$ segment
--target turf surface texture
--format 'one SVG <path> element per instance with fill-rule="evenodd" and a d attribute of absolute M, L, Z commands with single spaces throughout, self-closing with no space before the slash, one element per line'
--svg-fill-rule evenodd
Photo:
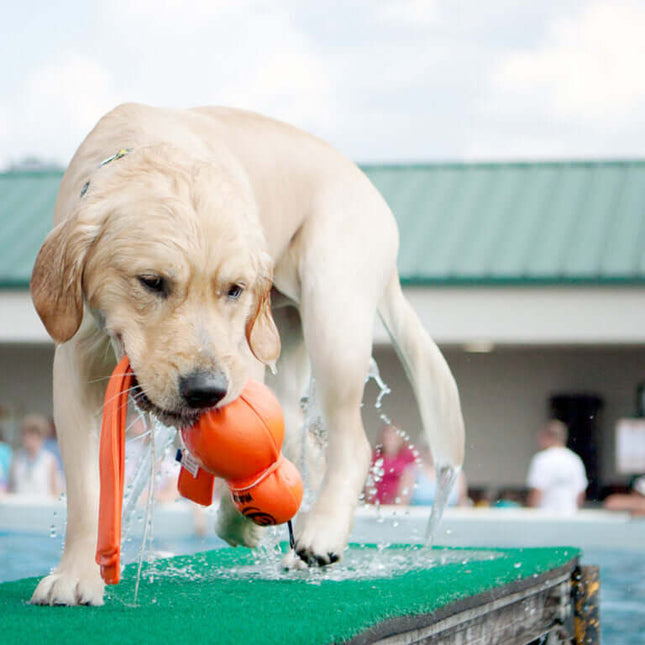
<path fill-rule="evenodd" d="M 141 577 L 136 604 L 133 597 L 138 570 L 134 564 L 126 567 L 119 584 L 107 588 L 104 607 L 32 607 L 28 601 L 39 579 L 32 578 L 0 584 L 0 643 L 11 645 L 35 645 L 39 643 L 93 644 L 166 643 L 195 645 L 199 643 L 240 644 L 252 643 L 317 644 L 343 642 L 374 626 L 397 617 L 426 615 L 464 599 L 563 567 L 579 556 L 579 551 L 571 547 L 553 548 L 485 549 L 494 556 L 486 559 L 470 559 L 473 549 L 449 549 L 453 557 L 444 565 L 406 571 L 387 577 L 335 580 L 316 575 L 287 573 L 273 580 L 247 574 L 257 565 L 258 554 L 249 550 L 228 548 L 156 561 Z M 352 545 L 350 549 L 368 550 L 368 556 L 380 557 L 380 550 L 370 545 Z M 404 544 L 388 549 L 407 549 Z M 240 570 L 247 572 L 243 577 L 235 574 Z"/>

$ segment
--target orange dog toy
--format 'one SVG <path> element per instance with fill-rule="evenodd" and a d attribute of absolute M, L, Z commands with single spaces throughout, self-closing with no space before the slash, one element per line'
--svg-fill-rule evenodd
<path fill-rule="evenodd" d="M 249 381 L 240 396 L 229 405 L 204 413 L 192 426 L 182 429 L 182 437 L 189 453 L 182 454 L 182 468 L 177 486 L 181 495 L 203 505 L 211 504 L 215 476 L 225 478 L 230 489 L 233 501 L 240 512 L 260 525 L 281 524 L 291 519 L 299 509 L 303 494 L 303 485 L 296 467 L 280 453 L 284 435 L 284 421 L 279 402 L 267 387 L 256 381 Z"/>
<path fill-rule="evenodd" d="M 227 481 L 234 503 L 240 512 L 260 525 L 280 524 L 289 521 L 299 509 L 303 494 L 303 485 L 297 468 L 281 454 L 284 431 L 283 415 L 278 401 L 267 387 L 257 381 L 249 381 L 239 398 L 224 407 L 206 412 L 191 426 L 180 430 L 188 451 L 183 451 L 178 486 L 181 495 L 203 505 L 211 505 L 215 475 Z M 99 530 L 96 559 L 101 568 L 101 575 L 107 584 L 119 583 L 119 567 L 125 456 L 125 426 L 128 396 L 132 375 L 128 359 L 124 357 L 116 367 L 110 379 L 106 393 L 100 448 L 100 485 Z"/>
<path fill-rule="evenodd" d="M 121 528 L 125 459 L 125 430 L 128 396 L 132 380 L 132 374 L 128 360 L 125 356 L 117 365 L 111 376 L 106 391 L 99 453 L 100 488 L 98 535 L 96 557 L 96 562 L 100 565 L 101 576 L 107 584 L 118 584 L 120 577 L 120 556 Z"/>

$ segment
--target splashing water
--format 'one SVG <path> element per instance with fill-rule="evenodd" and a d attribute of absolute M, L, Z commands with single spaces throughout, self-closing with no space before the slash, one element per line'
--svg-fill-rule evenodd
<path fill-rule="evenodd" d="M 428 549 L 419 545 L 402 548 L 385 545 L 347 549 L 342 560 L 331 567 L 316 567 L 285 570 L 283 566 L 283 554 L 278 546 L 271 545 L 258 549 L 258 554 L 252 563 L 217 569 L 208 569 L 198 555 L 189 563 L 169 566 L 159 571 L 159 577 L 184 577 L 188 575 L 195 580 L 215 581 L 225 579 L 270 580 L 295 580 L 315 585 L 328 581 L 338 582 L 371 579 L 388 579 L 411 572 L 449 565 L 466 565 L 473 562 L 493 560 L 506 557 L 503 553 L 485 550 L 470 550 L 466 556 L 461 552 L 450 549 Z"/>
<path fill-rule="evenodd" d="M 435 535 L 448 502 L 450 495 L 459 475 L 459 470 L 451 466 L 446 465 L 444 466 L 438 466 L 436 470 L 437 474 L 437 485 L 435 497 L 431 512 L 426 529 L 424 544 L 430 547 L 434 541 Z"/>
<path fill-rule="evenodd" d="M 327 428 L 318 402 L 316 384 L 312 375 L 306 394 L 300 399 L 300 405 L 303 415 L 303 420 L 300 432 L 301 449 L 299 466 L 304 488 L 304 494 L 300 512 L 309 510 L 314 501 L 316 490 L 314 479 L 313 470 L 319 471 L 323 468 L 325 447 L 327 443 Z"/>
<path fill-rule="evenodd" d="M 133 442 L 145 440 L 149 435 L 151 441 L 144 451 L 133 477 L 124 496 L 124 504 L 123 517 L 128 523 L 131 519 L 137 504 L 146 486 L 149 486 L 149 480 L 153 466 L 153 462 L 158 463 L 164 458 L 171 447 L 176 435 L 176 429 L 168 427 L 160 423 L 157 419 L 146 413 L 141 413 L 135 421 L 141 421 L 147 429 L 145 433 L 138 437 L 129 441 L 130 446 Z M 153 460 L 153 452 L 155 457 Z"/>
<path fill-rule="evenodd" d="M 141 435 L 127 442 L 131 445 L 136 441 L 144 441 L 148 439 L 131 481 L 124 496 L 123 515 L 124 535 L 124 542 L 128 540 L 133 524 L 137 503 L 147 485 L 147 495 L 144 519 L 143 534 L 137 560 L 138 565 L 134 593 L 134 604 L 137 602 L 139 587 L 144 561 L 150 561 L 152 556 L 153 528 L 153 513 L 158 475 L 158 466 L 172 448 L 176 433 L 175 429 L 166 426 L 149 414 L 138 411 L 138 417 L 132 422 L 131 427 L 136 423 L 141 423 L 145 430 Z"/>
<path fill-rule="evenodd" d="M 380 409 L 382 405 L 382 400 L 384 396 L 391 393 L 391 390 L 386 383 L 382 380 L 378 366 L 375 359 L 371 357 L 367 376 L 365 382 L 368 383 L 370 379 L 375 382 L 379 389 L 379 393 L 373 407 Z"/>
<path fill-rule="evenodd" d="M 451 493 L 459 475 L 459 470 L 449 465 L 438 465 L 436 479 L 436 492 L 430 516 L 427 524 L 424 542 L 424 546 L 431 546 L 433 542 Z M 381 409 L 384 396 L 391 393 L 391 390 L 382 378 L 376 361 L 373 357 L 370 362 L 366 383 L 371 379 L 375 382 L 379 390 L 374 406 L 377 410 Z M 374 499 L 377 485 L 384 475 L 384 460 L 377 458 L 371 467 L 366 485 L 366 494 Z M 415 463 L 419 466 L 421 462 L 419 453 L 406 432 L 397 427 L 397 433 L 412 453 Z M 392 420 L 384 413 L 380 413 L 380 418 L 383 423 L 390 425 Z M 380 505 L 376 500 L 375 504 L 379 509 Z"/>
<path fill-rule="evenodd" d="M 376 500 L 373 504 L 380 510 L 380 503 L 376 498 L 377 487 L 384 475 L 384 460 L 378 457 L 371 466 L 366 480 L 365 491 L 368 499 L 372 499 Z M 374 404 L 374 408 L 380 411 L 382 407 L 382 401 L 385 396 L 391 393 L 391 390 L 381 377 L 379 368 L 376 361 L 372 356 L 365 381 L 366 385 L 370 380 L 374 381 L 379 390 Z M 382 413 L 378 416 L 382 422 L 387 425 L 391 424 L 391 420 L 386 414 Z M 410 438 L 405 435 L 403 441 Z M 397 430 L 400 434 L 403 431 Z"/>
<path fill-rule="evenodd" d="M 192 579 L 207 577 L 219 578 L 226 577 L 276 579 L 294 578 L 317 584 L 325 580 L 343 580 L 392 576 L 412 570 L 444 565 L 464 558 L 446 549 L 425 549 L 431 546 L 453 486 L 460 471 L 450 466 L 438 466 L 437 471 L 437 489 L 435 499 L 427 525 L 424 544 L 406 549 L 389 549 L 387 545 L 380 545 L 377 549 L 347 550 L 344 560 L 332 567 L 285 571 L 282 562 L 284 555 L 281 550 L 280 540 L 284 540 L 284 527 L 267 527 L 253 564 L 204 573 L 198 558 L 193 565 L 179 569 L 171 567 L 155 571 L 149 566 L 145 571 L 148 576 L 187 575 Z M 159 464 L 173 445 L 177 433 L 176 429 L 165 426 L 149 414 L 139 412 L 138 420 L 143 423 L 146 432 L 128 442 L 145 441 L 145 447 L 126 491 L 123 514 L 124 540 L 130 539 L 139 500 L 147 487 L 142 541 L 138 553 L 138 563 L 134 597 L 136 603 L 144 562 L 151 564 L 155 559 L 153 551 L 153 512 Z M 315 492 L 313 471 L 321 466 L 327 439 L 327 430 L 317 397 L 315 381 L 312 376 L 307 391 L 300 401 L 303 417 L 300 436 L 302 444 L 299 466 L 305 489 L 302 510 L 306 511 L 312 505 Z M 376 362 L 372 357 L 365 383 L 373 380 L 378 389 L 374 405 L 382 422 L 388 424 L 392 421 L 383 411 L 383 398 L 392 392 L 382 378 Z M 377 459 L 370 470 L 366 490 L 374 489 L 383 474 L 383 460 Z M 408 434 L 397 430 L 419 463 L 420 457 Z M 472 552 L 469 557 L 473 560 L 497 557 L 489 552 Z"/>

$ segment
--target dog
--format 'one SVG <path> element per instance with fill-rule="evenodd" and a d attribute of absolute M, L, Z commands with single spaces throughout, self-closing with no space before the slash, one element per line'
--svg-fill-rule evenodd
<path fill-rule="evenodd" d="M 104 588 L 95 559 L 98 516 L 98 446 L 105 385 L 116 361 L 127 353 L 134 373 L 134 394 L 139 406 L 178 428 L 208 409 L 235 401 L 249 377 L 263 380 L 267 366 L 278 374 L 270 382 L 284 409 L 287 426 L 286 455 L 297 462 L 297 443 L 292 436 L 299 423 L 299 402 L 312 374 L 328 431 L 325 472 L 312 510 L 298 519 L 295 531 L 296 553 L 308 565 L 327 565 L 341 559 L 370 464 L 370 449 L 361 420 L 361 402 L 372 349 L 373 326 L 377 312 L 391 336 L 413 386 L 438 469 L 459 470 L 464 456 L 464 429 L 457 388 L 446 362 L 402 293 L 396 268 L 398 230 L 388 205 L 360 169 L 328 144 L 287 124 L 249 112 L 226 108 L 165 109 L 124 103 L 103 117 L 82 143 L 64 174 L 55 206 L 54 226 L 37 255 L 30 285 L 34 306 L 56 346 L 54 361 L 54 411 L 66 479 L 67 525 L 64 552 L 56 571 L 41 580 L 31 599 L 33 604 L 102 605 Z M 223 500 L 216 531 L 231 544 L 258 545 L 260 529 Z"/>

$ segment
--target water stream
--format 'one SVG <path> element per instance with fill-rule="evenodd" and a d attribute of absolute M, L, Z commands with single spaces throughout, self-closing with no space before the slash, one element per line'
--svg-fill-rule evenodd
<path fill-rule="evenodd" d="M 144 430 L 136 436 L 126 440 L 126 478 L 130 469 L 130 476 L 124 494 L 122 521 L 124 543 L 129 541 L 137 516 L 137 506 L 143 493 L 147 489 L 143 522 L 143 535 L 137 558 L 137 573 L 134 594 L 134 601 L 136 605 L 144 562 L 154 561 L 153 540 L 154 535 L 153 522 L 153 513 L 157 489 L 159 465 L 172 449 L 177 430 L 166 426 L 151 415 L 140 411 L 134 403 L 130 408 L 135 411 L 135 419 L 127 426 L 132 435 L 134 427 Z M 131 461 L 138 458 L 138 462 L 133 467 Z"/>
<path fill-rule="evenodd" d="M 287 570 L 283 567 L 284 553 L 274 546 L 266 545 L 257 550 L 257 557 L 250 563 L 218 569 L 205 566 L 205 560 L 201 562 L 199 553 L 189 562 L 179 562 L 159 570 L 158 577 L 189 577 L 194 580 L 240 579 L 259 580 L 297 580 L 316 585 L 326 581 L 354 581 L 368 579 L 391 578 L 413 571 L 423 570 L 453 564 L 465 565 L 472 562 L 487 561 L 507 557 L 504 553 L 486 550 L 471 550 L 467 554 L 450 549 L 428 549 L 421 545 L 411 546 L 407 548 L 392 548 L 384 546 L 356 549 L 349 549 L 345 552 L 343 560 L 330 567 L 294 568 Z"/>
<path fill-rule="evenodd" d="M 142 541 L 138 551 L 137 578 L 135 588 L 135 604 L 142 572 L 150 576 L 154 575 L 154 532 L 152 522 L 159 464 L 173 447 L 177 434 L 175 429 L 166 427 L 148 414 L 139 413 L 130 426 L 141 425 L 144 431 L 127 441 L 126 458 L 130 459 L 128 452 L 139 453 L 138 461 L 132 469 L 125 494 L 123 512 L 124 542 L 130 541 L 136 519 L 144 522 Z M 440 553 L 414 546 L 409 552 L 397 551 L 384 555 L 387 543 L 379 546 L 377 558 L 373 549 L 363 554 L 351 551 L 342 563 L 324 569 L 294 574 L 314 576 L 318 579 L 346 579 L 363 575 L 374 577 L 378 569 L 383 575 L 394 575 L 397 571 L 439 565 L 451 557 L 450 552 Z M 317 399 L 315 381 L 313 377 L 301 402 L 303 420 L 301 430 L 301 451 L 299 467 L 305 488 L 302 510 L 308 511 L 315 497 L 317 485 L 315 473 L 319 471 L 324 461 L 324 450 L 327 440 L 327 430 Z M 282 557 L 279 542 L 285 540 L 284 526 L 267 529 L 254 566 L 228 570 L 225 575 L 251 576 L 250 568 L 258 575 L 273 575 L 272 571 L 280 571 L 279 575 L 284 576 L 285 572 L 279 563 Z M 427 524 L 425 544 L 431 545 L 458 473 L 453 467 L 437 467 L 438 478 L 436 498 Z M 376 361 L 372 358 L 365 384 L 373 381 L 378 389 L 373 405 L 383 423 L 389 424 L 390 420 L 383 408 L 384 398 L 392 392 L 381 376 Z M 366 490 L 375 485 L 383 474 L 377 459 L 370 471 Z M 400 430 L 403 440 L 418 459 L 418 454 L 407 434 Z M 139 501 L 147 487 L 147 496 L 143 521 Z M 401 542 L 410 537 L 401 535 Z M 143 567 L 144 562 L 152 566 Z"/>

